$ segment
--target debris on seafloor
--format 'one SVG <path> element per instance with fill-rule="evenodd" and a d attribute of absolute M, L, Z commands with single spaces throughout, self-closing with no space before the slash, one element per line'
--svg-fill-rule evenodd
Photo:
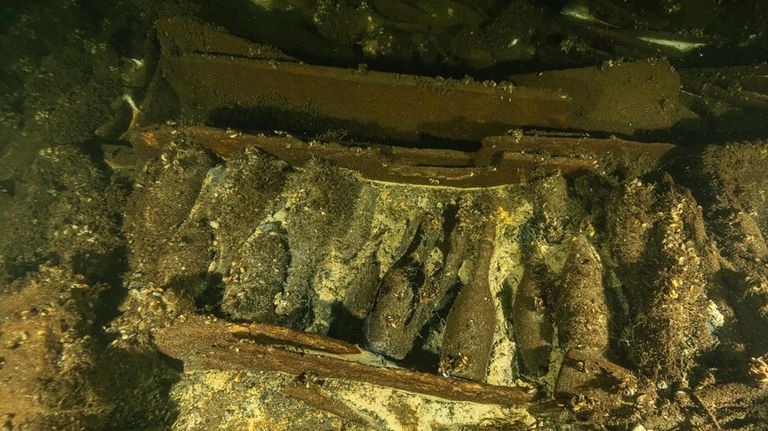
<path fill-rule="evenodd" d="M 175 311 L 161 315 L 143 309 L 139 300 L 125 309 L 164 328 L 153 333 L 159 349 L 199 374 L 189 384 L 202 384 L 216 370 L 268 379 L 283 394 L 350 423 L 369 422 L 369 412 L 360 406 L 371 388 L 436 396 L 456 410 L 461 402 L 519 406 L 547 422 L 562 408 L 539 403 L 531 391 L 517 387 L 521 378 L 536 382 L 542 394 L 553 394 L 580 419 L 600 421 L 602 411 L 619 411 L 656 391 L 644 378 L 658 378 L 666 385 L 688 385 L 692 358 L 713 348 L 701 288 L 720 283 L 709 275 L 716 264 L 705 255 L 710 249 L 695 217 L 690 222 L 676 214 L 688 204 L 685 197 L 640 188 L 647 219 L 641 227 L 626 223 L 635 195 L 622 184 L 672 165 L 685 150 L 670 144 L 529 131 L 531 127 L 633 133 L 666 130 L 696 117 L 677 102 L 679 79 L 665 62 L 633 63 L 515 77 L 520 87 L 446 81 L 398 75 L 315 66 L 266 58 L 270 53 L 209 29 L 185 35 L 189 22 L 162 22 L 160 70 L 179 100 L 182 115 L 208 126 L 139 123 L 125 134 L 139 156 L 151 160 L 127 212 L 128 237 L 137 244 L 130 263 L 134 289 L 157 285 Z M 193 179 L 186 220 L 161 222 L 156 226 L 160 242 L 170 244 L 159 254 L 141 240 L 143 220 L 163 212 L 163 206 L 164 184 L 177 184 Z M 662 261 L 647 270 L 660 272 L 646 287 L 638 287 L 630 260 L 636 249 L 677 247 L 681 240 L 689 245 L 660 254 L 690 253 L 691 268 Z M 224 286 L 220 311 L 229 319 L 257 322 L 222 335 L 221 323 L 188 314 L 218 282 Z M 682 286 L 696 291 L 687 303 L 697 319 L 670 313 L 669 292 Z M 405 142 L 418 143 L 426 137 L 475 143 L 467 149 L 409 148 Z M 298 138 L 284 132 L 258 133 L 259 127 L 281 121 L 293 126 Z M 653 344 L 657 337 L 674 343 L 685 332 L 697 335 L 686 346 Z M 343 130 L 343 139 L 311 138 L 322 130 Z M 363 384 L 368 389 L 346 393 L 336 385 Z M 641 230 L 629 243 L 621 241 L 623 230 Z M 222 165 L 212 166 L 206 150 L 223 158 Z M 352 109 L 367 100 L 377 109 Z M 473 97 L 482 101 L 485 110 L 473 109 Z M 158 154 L 165 170 L 151 168 Z M 630 336 L 630 349 L 615 343 Z M 499 124 L 488 124 L 487 118 L 507 118 Z M 376 403 L 392 403 L 389 392 Z M 727 301 L 712 294 L 727 312 Z M 425 412 L 414 423 L 431 420 Z M 649 228 L 659 236 L 642 236 Z"/>
<path fill-rule="evenodd" d="M 137 61 L 114 105 L 116 116 L 95 132 L 101 152 L 72 154 L 67 147 L 41 151 L 31 171 L 20 180 L 6 174 L 0 179 L 0 207 L 12 210 L 10 221 L 31 220 L 35 228 L 0 236 L 1 264 L 23 279 L 0 291 L 8 312 L 0 320 L 0 380 L 13 382 L 21 410 L 0 416 L 2 426 L 71 421 L 72 427 L 93 423 L 145 424 L 142 414 L 176 429 L 377 429 L 680 429 L 733 428 L 755 431 L 765 422 L 768 309 L 766 274 L 766 141 L 704 147 L 658 142 L 711 116 L 724 125 L 733 113 L 764 107 L 761 67 L 678 71 L 665 60 L 607 61 L 598 66 L 506 76 L 497 70 L 482 73 L 500 80 L 451 79 L 312 64 L 184 17 L 158 20 L 145 59 Z M 667 33 L 647 38 L 582 3 L 569 3 L 562 12 L 594 34 L 633 47 L 655 44 L 674 50 L 703 48 Z M 425 31 L 453 22 L 450 8 L 373 2 L 374 19 L 387 18 L 389 29 Z M 352 6 L 319 2 L 318 27 L 331 34 L 334 14 Z M 367 56 L 388 49 L 382 36 L 359 47 Z M 39 197 L 50 218 L 24 204 L 23 196 Z M 24 383 L 40 361 L 46 382 Z M 79 410 L 69 393 L 77 393 L 94 408 Z M 28 332 L 24 322 L 43 323 L 48 331 Z M 106 269 L 102 262 L 115 255 L 122 267 Z M 37 267 L 41 249 L 55 265 Z M 352 21 L 366 17 L 368 6 L 359 7 Z M 83 385 L 67 376 L 89 376 Z M 92 217 L 73 216 L 84 207 Z M 488 2 L 474 11 L 497 9 Z M 101 367 L 105 357 L 120 364 Z M 479 54 L 467 60 L 488 64 Z M 50 319 L 64 317 L 61 329 Z M 512 51 L 519 40 L 504 41 Z M 120 136 L 133 146 L 111 141 Z"/>
<path fill-rule="evenodd" d="M 509 136 L 488 138 L 478 153 L 444 152 L 444 158 L 488 167 L 517 152 L 538 157 L 537 168 L 520 168 L 528 182 L 511 175 L 477 185 L 470 178 L 455 182 L 429 175 L 414 179 L 386 169 L 429 161 L 424 151 L 374 145 L 364 148 L 319 143 L 311 144 L 286 136 L 268 137 L 208 128 L 167 126 L 131 132 L 137 149 L 161 156 L 150 160 L 126 213 L 127 235 L 132 244 L 131 279 L 136 290 L 160 286 L 159 298 L 170 304 L 193 304 L 205 299 L 204 292 L 222 286 L 224 318 L 280 325 L 344 340 L 334 345 L 316 344 L 317 336 L 263 326 L 233 327 L 232 337 L 250 339 L 245 346 L 222 341 L 219 347 L 196 344 L 206 337 L 219 338 L 215 322 L 196 324 L 193 333 L 183 329 L 184 320 L 193 319 L 193 305 L 174 306 L 161 313 L 141 309 L 140 295 L 128 302 L 124 319 L 170 325 L 153 336 L 164 352 L 197 370 L 189 386 L 214 377 L 213 370 L 266 378 L 259 366 L 271 366 L 268 382 L 283 374 L 306 375 L 286 391 L 349 417 L 358 417 L 364 409 L 342 407 L 361 402 L 359 389 L 345 399 L 338 388 L 317 393 L 299 389 L 307 379 L 331 386 L 351 378 L 326 373 L 325 358 L 286 370 L 297 347 L 345 361 L 359 348 L 376 368 L 397 366 L 514 389 L 518 378 L 536 382 L 541 394 L 553 394 L 582 420 L 599 420 L 602 411 L 618 411 L 664 396 L 666 389 L 690 386 L 703 355 L 725 355 L 735 339 L 717 328 L 739 331 L 740 322 L 729 316 L 759 316 L 759 311 L 723 292 L 723 281 L 715 276 L 719 264 L 693 196 L 664 176 L 649 184 L 640 180 L 677 158 L 675 146 L 582 138 Z M 155 239 L 186 237 L 185 245 L 157 250 L 145 242 L 150 215 Z M 191 187 L 186 211 L 165 197 L 181 181 Z M 560 408 L 531 401 L 529 412 L 546 421 Z M 553 157 L 583 167 L 567 173 L 548 164 Z M 224 163 L 210 165 L 204 147 L 221 153 Z M 744 372 L 748 371 L 750 350 L 740 354 Z M 172 211 L 187 214 L 161 219 L 151 215 Z M 258 354 L 258 362 L 243 362 L 243 352 Z M 702 390 L 696 394 L 708 403 L 713 392 Z M 272 262 L 278 271 L 265 271 L 261 262 Z M 251 247 L 261 240 L 281 247 Z M 615 155 L 616 141 L 628 151 Z M 659 258 L 641 261 L 639 256 L 650 253 Z M 208 268 L 200 279 L 189 276 Z M 202 285 L 190 291 L 190 279 Z M 377 169 L 361 170 L 371 162 Z"/>
<path fill-rule="evenodd" d="M 687 69 L 681 72 L 681 100 L 702 119 L 707 119 L 702 129 L 726 136 L 736 133 L 743 134 L 750 138 L 762 139 L 765 135 L 768 122 L 768 62 L 728 67 Z"/>
<path fill-rule="evenodd" d="M 506 424 L 532 424 L 536 421 L 525 408 L 540 396 L 533 387 L 520 381 L 517 387 L 492 385 L 409 370 L 394 364 L 375 354 L 332 338 L 265 324 L 234 324 L 204 316 L 191 316 L 153 332 L 160 352 L 183 361 L 188 381 L 181 382 L 175 391 L 183 410 L 192 402 L 199 408 L 201 387 L 209 387 L 212 395 L 218 393 L 221 398 L 251 394 L 244 403 L 253 403 L 258 414 L 235 415 L 229 418 L 213 419 L 214 423 L 228 423 L 239 427 L 246 418 L 260 425 L 272 423 L 278 418 L 300 414 L 288 428 L 278 420 L 278 429 L 291 429 L 299 424 L 314 424 L 330 422 L 334 426 L 352 427 L 360 425 L 374 429 L 397 429 L 414 423 L 432 427 L 494 419 Z M 237 376 L 228 389 L 219 383 L 217 374 Z M 271 397 L 283 398 L 276 407 L 281 413 L 264 409 L 272 404 Z M 395 409 L 418 412 L 419 417 L 405 417 Z M 184 387 L 195 384 L 197 390 Z M 218 404 L 212 400 L 204 402 Z"/>
<path fill-rule="evenodd" d="M 253 46 L 237 46 L 237 55 L 232 54 L 232 36 L 211 32 L 205 33 L 206 40 L 199 42 L 204 48 L 185 43 L 190 37 L 200 37 L 197 32 L 191 36 L 185 32 L 189 23 L 170 21 L 159 24 L 158 32 L 164 51 L 160 61 L 164 76 L 180 99 L 182 112 L 185 117 L 224 126 L 261 125 L 278 128 L 283 124 L 305 125 L 310 132 L 321 132 L 323 127 L 343 129 L 352 135 L 367 138 L 417 141 L 423 136 L 451 139 L 476 140 L 488 135 L 498 134 L 516 126 L 530 126 L 552 128 L 568 127 L 568 118 L 573 115 L 567 95 L 548 89 L 522 88 L 490 82 L 464 81 L 309 65 L 276 58 L 252 58 Z"/>
<path fill-rule="evenodd" d="M 630 289 L 615 283 L 616 260 L 605 246 L 602 229 L 588 228 L 599 219 L 598 208 L 617 206 L 611 217 L 620 217 L 632 209 L 615 196 L 579 197 L 569 184 L 607 180 L 607 175 L 642 176 L 668 162 L 676 147 L 665 144 L 643 144 L 611 139 L 517 136 L 487 138 L 479 152 L 413 150 L 376 144 L 364 148 L 322 143 L 307 143 L 289 136 L 261 136 L 210 128 L 163 126 L 130 132 L 138 151 L 161 156 L 154 163 L 166 166 L 159 177 L 151 166 L 137 181 L 144 186 L 133 196 L 126 222 L 135 251 L 131 259 L 134 286 L 162 285 L 169 302 L 180 295 L 190 304 L 200 301 L 204 286 L 191 290 L 173 280 L 190 280 L 186 273 L 208 267 L 208 287 L 223 282 L 222 312 L 230 318 L 277 324 L 341 338 L 358 344 L 390 361 L 410 364 L 416 354 L 439 355 L 421 362 L 424 371 L 514 388 L 516 379 L 528 376 L 563 399 L 587 395 L 606 408 L 617 409 L 640 392 L 637 373 L 614 361 L 617 349 L 607 340 L 619 337 L 623 328 L 608 325 L 617 303 L 603 292 Z M 206 255 L 173 246 L 158 253 L 143 247 L 147 216 L 163 211 L 167 186 L 193 174 L 200 188 L 193 187 L 187 220 L 155 223 L 158 236 L 187 237 L 187 246 L 204 250 Z M 540 343 L 528 344 L 529 326 L 517 302 L 507 311 L 506 295 L 525 295 L 526 274 L 522 249 L 540 248 L 540 279 L 558 286 L 535 294 L 528 301 L 548 304 L 549 314 L 558 332 L 542 330 Z M 172 322 L 192 309 L 176 307 L 177 312 L 157 315 L 139 311 L 143 320 L 171 323 L 168 330 L 154 335 L 158 345 L 194 346 L 207 327 L 199 324 L 199 335 L 186 334 Z M 258 371 L 258 364 L 242 364 L 241 352 L 254 348 L 236 345 L 198 359 L 240 364 L 233 369 Z M 290 349 L 307 342 L 297 336 L 246 330 L 238 334 Z M 454 180 L 427 170 L 423 176 L 409 177 L 407 167 L 444 160 L 453 165 Z M 258 349 L 262 361 L 290 362 L 289 352 Z M 465 174 L 476 165 L 503 173 L 490 179 Z M 505 162 L 518 156 L 532 157 L 536 164 L 504 169 Z M 211 167 L 202 148 L 209 148 L 223 157 L 225 164 Z M 194 352 L 184 353 L 173 347 L 165 353 L 193 364 Z M 648 369 L 665 366 L 660 355 L 642 365 Z M 257 248 L 250 245 L 260 241 L 283 244 L 277 248 Z M 705 327 L 705 321 L 686 321 L 687 328 L 697 331 Z M 304 366 L 308 375 L 325 375 L 309 361 Z M 515 365 L 518 339 L 526 368 Z M 253 184 L 260 184 L 259 196 L 241 200 L 242 193 L 253 193 Z M 603 317 L 589 318 L 593 302 Z M 266 270 L 260 262 L 270 262 L 279 271 Z M 620 196 L 619 185 L 602 185 Z M 658 243 L 643 241 L 631 244 L 640 248 Z M 675 332 L 655 322 L 651 329 Z M 206 362 L 199 370 L 224 366 Z M 199 237 L 207 240 L 198 246 L 188 240 Z M 551 348 L 532 356 L 529 349 Z M 600 204 L 587 204 L 584 199 L 601 199 Z M 334 393 L 324 393 L 319 399 L 335 398 Z M 183 259 L 166 259 L 163 254 L 172 254 Z M 619 294 L 634 298 L 632 289 Z M 241 224 L 244 233 L 232 235 Z M 627 151 L 615 155 L 617 145 Z"/>

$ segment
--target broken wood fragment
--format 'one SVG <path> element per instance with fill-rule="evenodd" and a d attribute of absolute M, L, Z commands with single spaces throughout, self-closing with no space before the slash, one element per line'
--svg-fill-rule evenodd
<path fill-rule="evenodd" d="M 323 352 L 335 354 L 357 354 L 361 352 L 360 348 L 352 344 L 339 340 L 321 335 L 308 333 L 284 327 L 262 323 L 251 323 L 246 325 L 234 325 L 228 328 L 229 333 L 237 337 L 242 337 L 252 339 L 265 344 L 279 344 L 307 348 Z"/>
<path fill-rule="evenodd" d="M 560 172 L 567 177 L 600 170 L 603 159 L 614 156 L 628 158 L 651 167 L 656 166 L 675 149 L 675 145 L 660 143 L 642 143 L 616 139 L 574 138 L 539 136 L 501 136 L 486 138 L 479 152 L 438 149 L 407 148 L 380 144 L 357 146 L 314 141 L 306 142 L 291 136 L 277 136 L 255 135 L 229 130 L 200 126 L 175 127 L 156 126 L 132 131 L 126 135 L 138 153 L 144 157 L 154 156 L 170 143 L 183 138 L 197 143 L 221 156 L 226 157 L 246 148 L 254 147 L 300 168 L 313 159 L 325 159 L 342 168 L 350 169 L 371 180 L 422 185 L 468 188 L 487 187 L 525 182 L 532 179 Z"/>
<path fill-rule="evenodd" d="M 299 61 L 287 55 L 268 45 L 257 44 L 221 31 L 217 28 L 191 19 L 177 17 L 156 21 L 155 30 L 165 52 L 190 53 L 210 55 L 222 55 L 242 58 L 261 59 L 267 59 L 281 61 Z"/>
<path fill-rule="evenodd" d="M 405 369 L 382 367 L 354 361 L 350 358 L 331 356 L 309 349 L 295 351 L 236 337 L 230 331 L 231 323 L 194 316 L 182 322 L 163 328 L 157 328 L 153 334 L 158 349 L 165 354 L 182 361 L 186 370 L 244 370 L 281 372 L 297 376 L 310 375 L 322 379 L 335 379 L 357 381 L 450 400 L 463 401 L 511 406 L 531 403 L 537 399 L 537 392 L 528 388 L 504 387 L 448 378 Z M 317 335 L 305 334 L 311 338 Z M 326 341 L 316 341 L 321 344 Z"/>
<path fill-rule="evenodd" d="M 666 143 L 650 143 L 630 141 L 614 137 L 608 138 L 577 137 L 565 136 L 545 136 L 527 135 L 521 136 L 505 135 L 503 136 L 489 136 L 482 140 L 483 144 L 479 152 L 477 165 L 491 164 L 495 157 L 499 158 L 499 154 L 517 153 L 544 154 L 554 158 L 563 158 L 600 159 L 607 156 L 623 156 L 641 160 L 648 164 L 657 164 L 670 154 L 677 146 Z"/>

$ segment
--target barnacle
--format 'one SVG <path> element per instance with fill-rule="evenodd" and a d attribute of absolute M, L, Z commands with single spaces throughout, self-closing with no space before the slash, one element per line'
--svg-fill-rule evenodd
<path fill-rule="evenodd" d="M 749 370 L 749 374 L 753 377 L 758 384 L 763 385 L 768 385 L 768 355 L 763 355 L 763 356 L 751 358 Z"/>

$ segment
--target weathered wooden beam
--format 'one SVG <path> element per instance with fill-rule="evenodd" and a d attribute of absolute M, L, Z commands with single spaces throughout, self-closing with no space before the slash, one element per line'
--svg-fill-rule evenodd
<path fill-rule="evenodd" d="M 302 166 L 314 159 L 328 160 L 340 167 L 356 171 L 364 178 L 381 181 L 468 188 L 493 186 L 524 182 L 533 178 L 560 172 L 567 176 L 601 169 L 601 161 L 610 157 L 617 158 L 621 157 L 652 166 L 664 159 L 676 146 L 670 144 L 641 143 L 617 139 L 573 138 L 532 136 L 513 137 L 509 136 L 491 137 L 484 140 L 480 152 L 468 152 L 452 150 L 408 148 L 377 144 L 354 146 L 323 142 L 306 142 L 291 136 L 252 135 L 234 131 L 200 126 L 180 127 L 156 126 L 132 131 L 127 135 L 139 154 L 146 156 L 157 154 L 166 145 L 176 140 L 189 139 L 224 157 L 249 147 L 256 147 L 295 166 Z"/>
<path fill-rule="evenodd" d="M 157 35 L 161 43 L 161 71 L 178 96 L 185 116 L 205 123 L 261 130 L 279 128 L 311 134 L 338 131 L 363 139 L 418 141 L 436 138 L 475 142 L 487 136 L 502 134 L 511 129 L 528 127 L 628 134 L 668 130 L 698 117 L 680 102 L 680 76 L 666 61 L 615 62 L 600 66 L 509 76 L 505 82 L 445 79 L 437 77 L 398 74 L 304 64 L 267 46 L 245 40 L 191 20 L 175 18 L 157 23 Z"/>
<path fill-rule="evenodd" d="M 307 348 L 289 350 L 277 344 L 266 344 L 262 342 L 238 337 L 231 331 L 232 324 L 193 315 L 184 321 L 164 328 L 158 328 L 153 333 L 157 347 L 161 352 L 184 362 L 185 369 L 206 370 L 210 369 L 268 371 L 281 372 L 297 376 L 308 375 L 319 378 L 350 380 L 451 400 L 512 406 L 535 402 L 538 395 L 535 389 L 497 386 L 455 379 L 399 368 L 377 366 L 353 361 L 355 355 L 329 355 Z M 297 331 L 287 330 L 294 332 L 294 339 L 313 338 L 308 344 L 315 346 L 329 344 L 329 338 L 318 335 L 308 334 L 299 335 Z"/>
<path fill-rule="evenodd" d="M 666 131 L 698 119 L 697 115 L 681 102 L 681 83 L 679 74 L 667 60 L 650 59 L 645 61 L 624 62 L 611 61 L 599 66 L 560 70 L 554 70 L 508 77 L 510 81 L 523 87 L 556 89 L 568 95 L 574 114 L 568 120 L 568 129 L 592 132 L 605 132 L 629 135 Z"/>
<path fill-rule="evenodd" d="M 253 129 L 272 130 L 290 123 L 292 129 L 310 133 L 320 133 L 330 130 L 342 130 L 355 137 L 415 141 L 425 138 L 437 138 L 476 141 L 486 136 L 500 134 L 514 127 L 568 128 L 569 118 L 574 116 L 568 96 L 557 89 L 537 89 L 487 81 L 459 80 L 302 64 L 276 52 L 272 57 L 266 48 L 188 21 L 176 19 L 159 22 L 157 34 L 163 48 L 160 62 L 163 75 L 178 96 L 186 118 L 210 123 L 245 126 Z"/>
<path fill-rule="evenodd" d="M 501 153 L 516 153 L 545 154 L 551 157 L 600 159 L 608 156 L 627 157 L 649 164 L 659 163 L 675 149 L 675 145 L 667 143 L 651 143 L 631 141 L 615 137 L 605 138 L 562 136 L 545 136 L 527 135 L 521 136 L 503 135 L 501 136 L 490 136 L 483 139 L 478 158 L 478 164 L 491 164 L 494 157 Z"/>
<path fill-rule="evenodd" d="M 527 126 L 554 128 L 567 128 L 570 114 L 568 97 L 553 90 L 510 87 L 503 89 L 498 85 L 456 81 L 436 78 L 360 71 L 269 60 L 259 60 L 190 54 L 165 59 L 163 63 L 166 78 L 179 96 L 185 116 L 205 121 L 226 122 L 226 115 L 238 116 L 252 122 L 252 127 L 266 129 L 273 127 L 264 120 L 273 117 L 264 111 L 278 112 L 288 121 L 307 122 L 296 127 L 310 133 L 320 133 L 326 130 L 341 129 L 353 136 L 372 138 L 416 141 L 431 137 L 461 140 L 478 140 L 486 136 L 503 133 L 511 128 Z"/>
<path fill-rule="evenodd" d="M 314 334 L 293 330 L 289 328 L 261 323 L 250 323 L 246 325 L 233 325 L 228 328 L 230 333 L 235 336 L 259 341 L 265 344 L 278 344 L 308 348 L 323 352 L 335 354 L 357 354 L 362 352 L 357 346 L 343 341 L 328 337 L 322 337 Z"/>

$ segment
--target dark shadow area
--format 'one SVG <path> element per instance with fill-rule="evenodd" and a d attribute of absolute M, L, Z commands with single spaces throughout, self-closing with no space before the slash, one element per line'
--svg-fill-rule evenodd
<path fill-rule="evenodd" d="M 16 185 L 14 180 L 9 178 L 10 179 L 0 180 L 0 193 L 6 193 L 11 198 L 15 196 L 16 189 Z"/>
<path fill-rule="evenodd" d="M 369 142 L 404 147 L 415 147 L 429 149 L 441 149 L 473 152 L 478 150 L 481 145 L 479 141 L 448 139 L 435 136 L 426 131 L 414 136 L 415 140 L 397 137 L 404 136 L 404 132 L 389 130 L 380 126 L 330 118 L 309 112 L 270 104 L 250 107 L 226 107 L 214 109 L 209 113 L 206 123 L 214 127 L 223 128 L 231 128 L 248 132 L 259 132 L 274 133 L 274 131 L 285 131 L 307 140 L 316 139 L 353 145 L 364 145 Z M 444 126 L 454 128 L 463 126 L 454 123 L 450 125 L 428 125 L 428 129 L 438 130 Z M 507 127 L 500 124 L 496 129 L 506 131 Z"/>
<path fill-rule="evenodd" d="M 328 336 L 351 343 L 361 345 L 365 343 L 364 332 L 364 320 L 356 317 L 339 302 L 332 306 L 332 314 L 334 317 L 329 329 Z"/>
<path fill-rule="evenodd" d="M 312 18 L 303 14 L 305 8 L 298 8 L 294 11 L 266 10 L 247 0 L 215 0 L 202 2 L 202 8 L 199 15 L 202 20 L 224 27 L 232 34 L 255 42 L 274 46 L 285 53 L 311 62 L 315 61 L 330 65 L 346 67 L 356 67 L 358 62 L 350 48 L 323 40 L 312 27 L 307 24 Z"/>
<path fill-rule="evenodd" d="M 653 142 L 667 142 L 682 146 L 722 145 L 722 143 L 755 140 L 761 140 L 768 136 L 768 110 L 761 108 L 745 108 L 731 111 L 716 117 L 711 117 L 704 114 L 700 118 L 681 121 L 668 129 L 653 131 L 640 131 L 635 135 L 627 135 L 625 139 Z"/>
<path fill-rule="evenodd" d="M 404 367 L 418 371 L 437 374 L 440 361 L 440 354 L 429 350 L 425 345 L 429 338 L 439 331 L 441 326 L 446 320 L 459 291 L 465 286 L 458 280 L 446 293 L 443 300 L 444 302 L 442 308 L 435 312 L 428 322 L 423 326 L 415 340 L 413 348 L 400 363 Z"/>
<path fill-rule="evenodd" d="M 223 294 L 221 275 L 210 273 L 206 271 L 203 271 L 192 274 L 182 275 L 176 275 L 162 287 L 174 292 L 180 296 L 194 302 L 196 308 L 208 312 L 213 312 L 215 308 L 219 308 Z"/>
<path fill-rule="evenodd" d="M 747 417 L 739 419 L 735 419 L 722 424 L 724 428 L 722 429 L 742 429 L 747 427 L 751 427 L 760 424 L 759 419 L 753 416 Z"/>
<path fill-rule="evenodd" d="M 96 261 L 90 256 L 75 256 L 72 263 L 75 272 L 86 275 L 86 279 L 89 285 L 101 284 L 108 286 L 101 294 L 95 308 L 96 318 L 95 327 L 100 328 L 107 325 L 120 314 L 119 308 L 127 294 L 128 290 L 123 284 L 123 277 L 128 271 L 128 248 L 123 246 L 116 249 L 111 255 L 100 256 Z"/>
<path fill-rule="evenodd" d="M 170 397 L 170 391 L 173 385 L 178 382 L 183 371 L 183 363 L 159 352 L 141 349 L 131 350 L 120 348 L 109 348 L 96 359 L 101 364 L 98 368 L 92 382 L 94 389 L 100 392 L 102 396 L 114 405 L 114 409 L 108 414 L 107 429 L 121 430 L 130 429 L 146 429 L 150 427 L 169 427 L 173 424 L 179 412 Z"/>
<path fill-rule="evenodd" d="M 222 280 L 223 276 L 217 273 L 207 273 L 206 277 L 206 286 L 202 291 L 195 299 L 195 305 L 198 310 L 202 310 L 207 313 L 211 313 L 217 315 L 222 315 L 221 305 L 224 294 L 224 284 Z"/>

